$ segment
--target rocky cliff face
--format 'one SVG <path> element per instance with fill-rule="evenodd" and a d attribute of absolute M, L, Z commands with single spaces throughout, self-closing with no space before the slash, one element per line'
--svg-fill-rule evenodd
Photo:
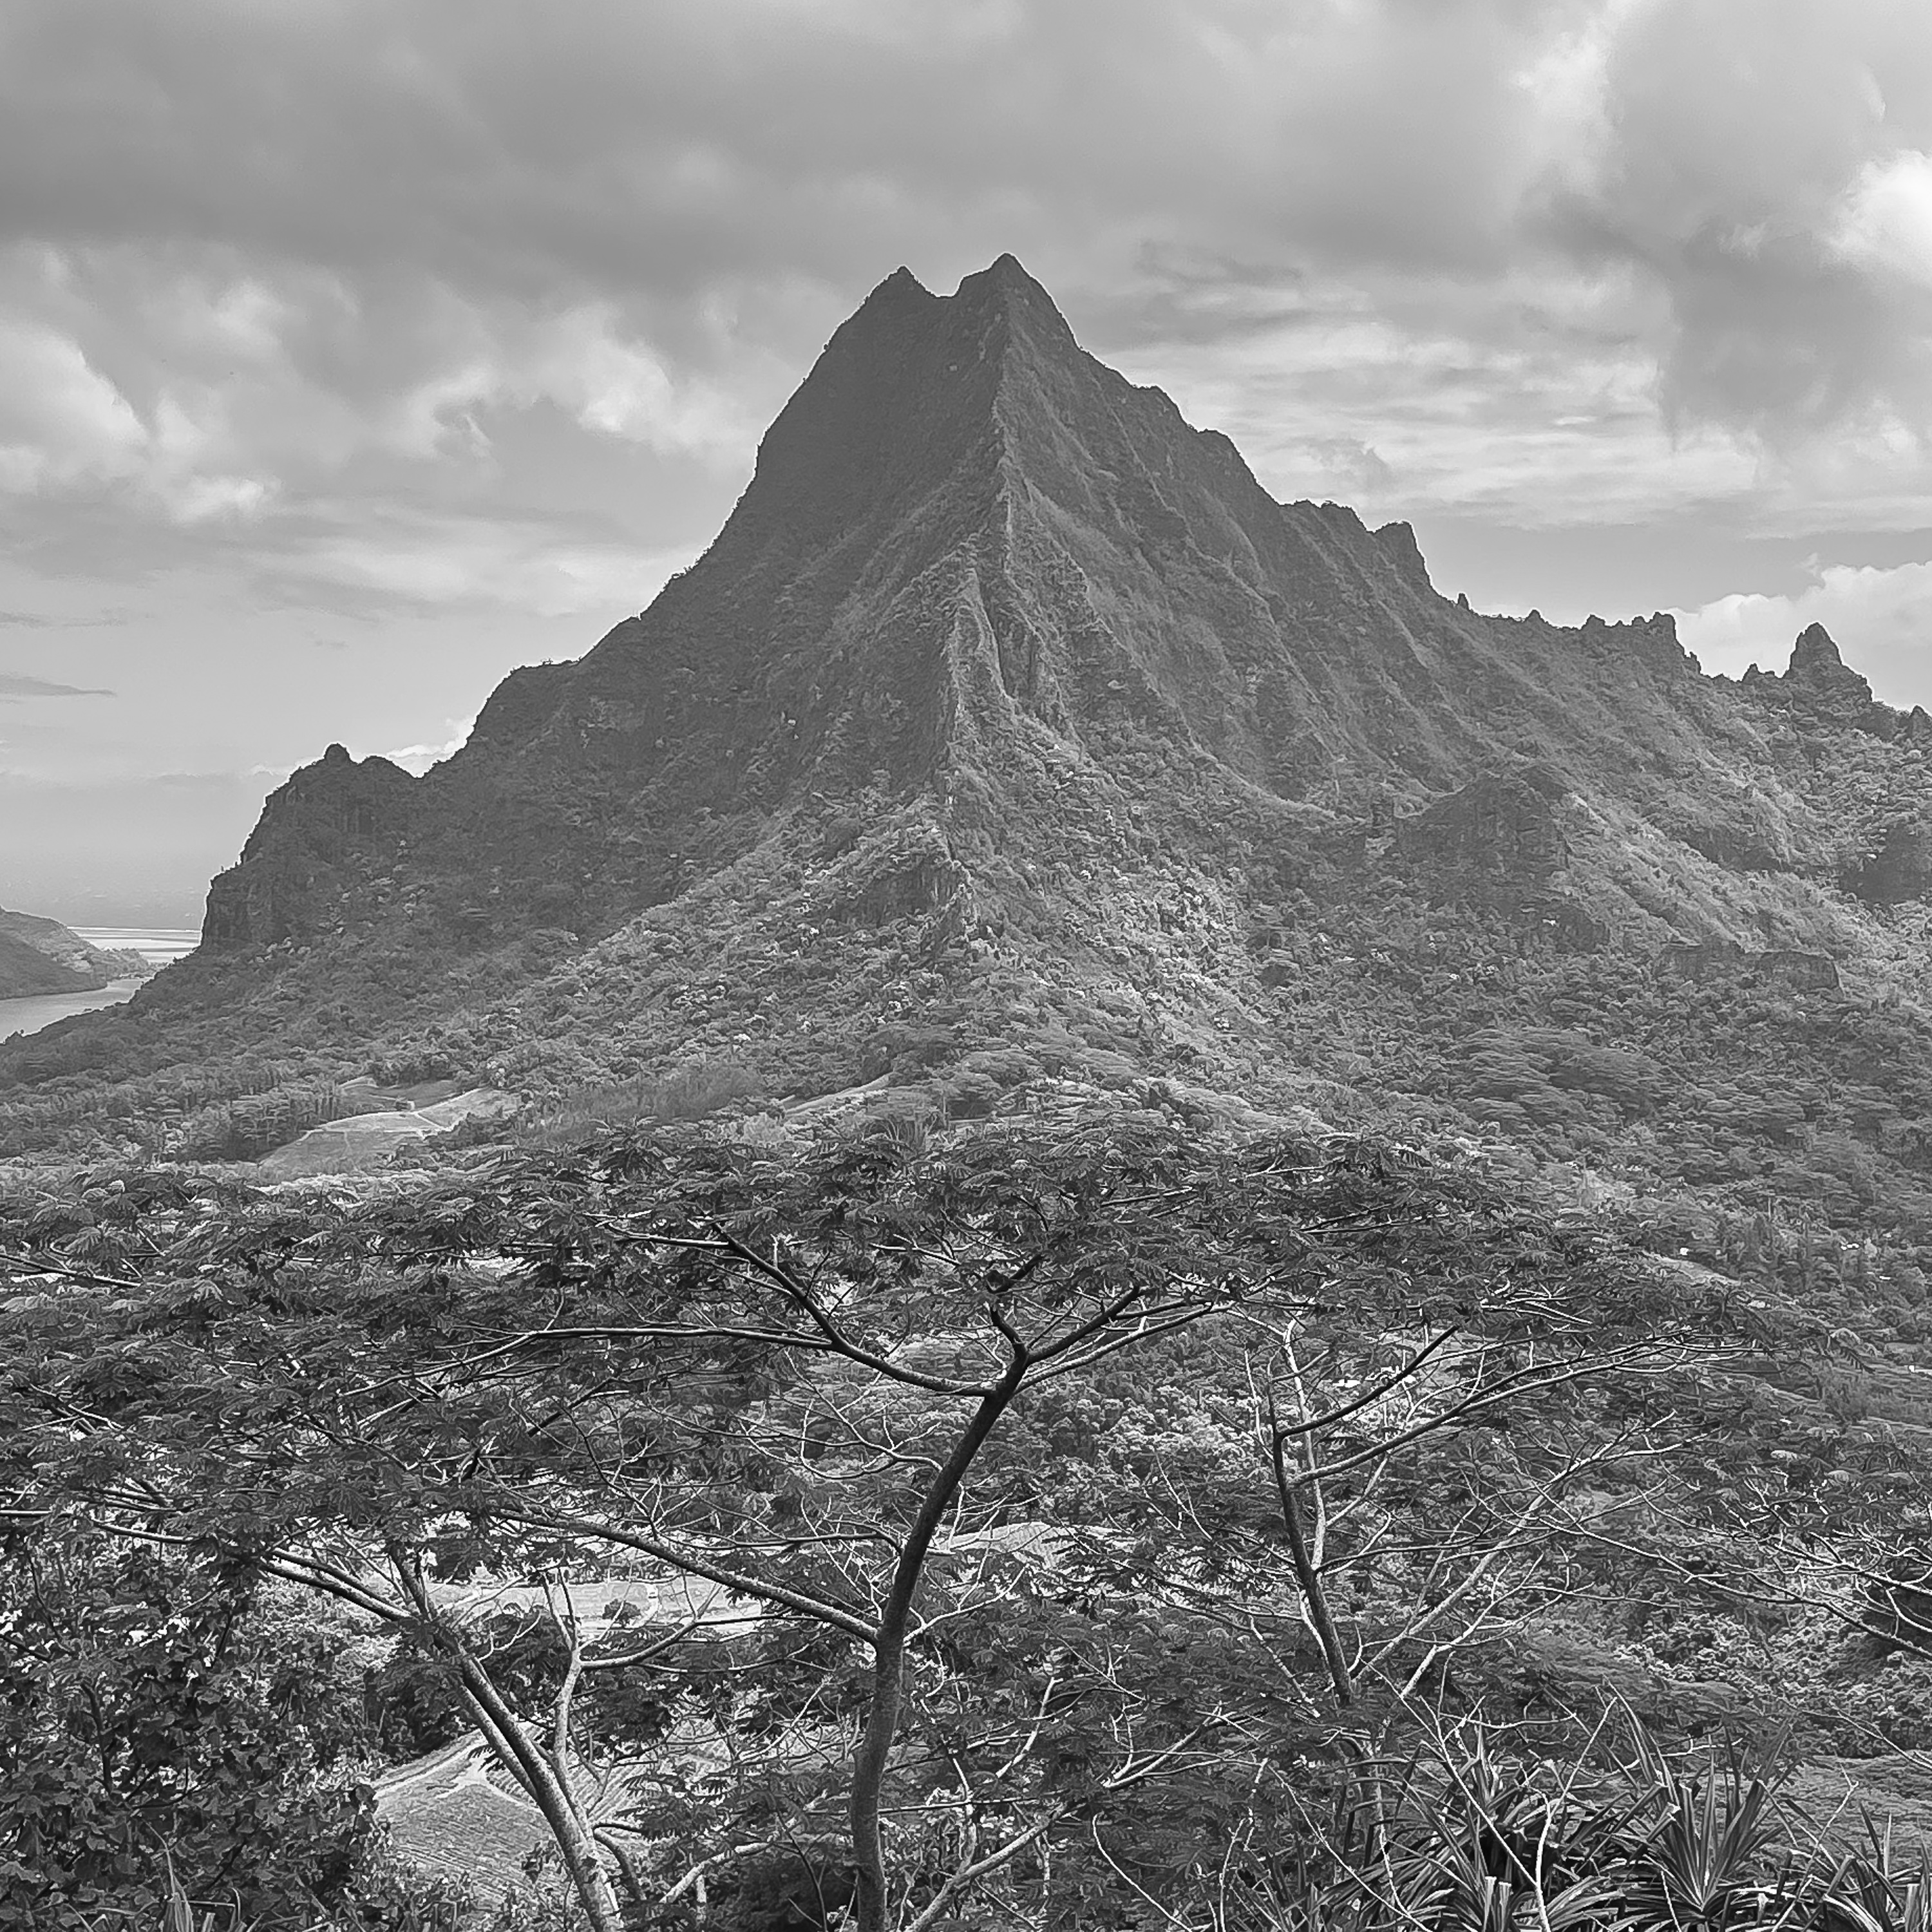
<path fill-rule="evenodd" d="M 203 948 L 217 953 L 310 938 L 334 930 L 362 861 L 375 854 L 400 852 L 411 815 L 412 781 L 404 770 L 378 757 L 357 763 L 340 745 L 332 745 L 316 764 L 298 771 L 269 798 L 236 866 L 212 881 L 201 937 Z"/>

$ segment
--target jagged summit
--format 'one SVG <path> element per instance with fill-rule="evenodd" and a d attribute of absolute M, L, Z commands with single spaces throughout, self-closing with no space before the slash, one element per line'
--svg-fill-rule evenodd
<path fill-rule="evenodd" d="M 1011 251 L 1004 251 L 984 270 L 962 280 L 961 291 L 964 292 L 970 285 L 984 284 L 1008 292 L 1046 301 L 1051 305 L 1051 300 L 1043 286 L 1030 274 Z"/>
<path fill-rule="evenodd" d="M 1801 632 L 1794 642 L 1787 674 L 1810 675 L 1844 669 L 1844 660 L 1837 645 L 1822 623 L 1814 622 Z"/>
<path fill-rule="evenodd" d="M 1046 326 L 1052 334 L 1070 344 L 1073 340 L 1071 328 L 1046 287 L 1032 276 L 1011 253 L 1004 253 L 985 269 L 962 279 L 952 300 L 980 309 L 1002 305 L 1010 314 L 1018 314 Z"/>
<path fill-rule="evenodd" d="M 1868 716 L 1881 725 L 1892 715 L 1876 704 L 1868 680 L 1845 664 L 1835 641 L 1822 623 L 1813 622 L 1799 634 L 1794 644 L 1788 666 L 1779 684 L 1797 700 L 1843 712 L 1848 716 Z"/>

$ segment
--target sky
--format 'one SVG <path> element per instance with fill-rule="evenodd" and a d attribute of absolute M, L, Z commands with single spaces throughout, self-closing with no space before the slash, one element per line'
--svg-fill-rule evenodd
<path fill-rule="evenodd" d="M 940 292 L 1009 250 L 1049 288 L 1086 347 L 1232 437 L 1276 496 L 1333 499 L 1413 524 L 1438 585 L 1485 608 L 1573 620 L 1671 610 L 1708 670 L 1782 667 L 1796 631 L 1819 620 L 1889 701 L 1932 703 L 1932 10 L 1923 0 L 5 0 L 0 5 L 0 902 L 86 922 L 195 923 L 208 877 L 233 860 L 267 791 L 334 740 L 421 769 L 458 743 L 490 687 L 517 663 L 578 656 L 704 548 L 748 478 L 758 436 L 839 321 L 901 263 Z"/>

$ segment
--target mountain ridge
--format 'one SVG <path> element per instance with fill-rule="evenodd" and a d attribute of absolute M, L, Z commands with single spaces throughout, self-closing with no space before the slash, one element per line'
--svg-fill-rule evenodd
<path fill-rule="evenodd" d="M 1006 256 L 944 297 L 896 271 L 842 326 L 761 441 L 752 480 L 706 554 L 576 662 L 514 670 L 490 694 L 465 746 L 421 778 L 335 746 L 272 795 L 238 864 L 212 883 L 201 949 L 130 1005 L 0 1061 L 0 1082 L 31 1088 L 95 1066 L 183 1066 L 220 1028 L 220 1054 L 469 1076 L 544 1096 L 662 1074 L 697 1055 L 739 1060 L 750 1084 L 801 1094 L 880 1078 L 928 1085 L 1016 1053 L 1103 1086 L 1186 1073 L 1201 1090 L 1320 1112 L 1396 1079 L 1394 1045 L 1362 1061 L 1303 1042 L 1283 1016 L 1294 1004 L 1354 1003 L 1370 1036 L 1393 1022 L 1346 975 L 1383 956 L 1430 986 L 1450 951 L 1556 951 L 1652 974 L 1672 946 L 1822 960 L 1852 989 L 1920 986 L 1916 920 L 1932 879 L 1924 779 L 1932 720 L 1880 705 L 1821 628 L 1804 633 L 1784 674 L 1706 677 L 1664 614 L 1573 627 L 1481 614 L 1437 592 L 1408 524 L 1370 530 L 1345 506 L 1275 501 L 1228 440 L 1086 353 L 1042 288 Z M 1408 1070 L 1397 1085 L 1433 1106 L 1436 1074 Z"/>
<path fill-rule="evenodd" d="M 390 816 L 406 797 L 449 796 L 469 837 L 502 830 L 506 795 L 540 816 L 556 784 L 620 781 L 634 818 L 784 809 L 802 788 L 852 787 L 883 771 L 897 789 L 944 784 L 947 737 L 962 730 L 980 751 L 1022 712 L 1065 737 L 1118 718 L 1184 735 L 1244 780 L 1291 802 L 1390 782 L 1412 803 L 1586 729 L 1599 749 L 1629 735 L 1601 687 L 1627 708 L 1634 679 L 1685 698 L 1696 668 L 1664 616 L 1574 630 L 1472 613 L 1437 594 L 1407 524 L 1370 531 L 1342 506 L 1276 503 L 1223 436 L 1190 428 L 1162 392 L 1131 385 L 1081 351 L 1046 292 L 1008 255 L 943 298 L 896 271 L 842 326 L 761 442 L 755 475 L 715 544 L 645 612 L 616 626 L 580 661 L 513 673 L 485 704 L 469 744 L 418 782 L 376 765 L 345 812 L 350 829 Z M 1826 639 L 1826 658 L 1800 648 L 1786 686 L 1872 703 Z M 287 937 L 218 884 L 210 938 L 217 946 Z M 676 885 L 684 855 L 674 849 L 644 880 L 639 903 Z M 614 894 L 592 892 L 587 926 L 608 921 Z M 1652 738 L 1679 724 L 1666 707 L 1643 720 Z"/>

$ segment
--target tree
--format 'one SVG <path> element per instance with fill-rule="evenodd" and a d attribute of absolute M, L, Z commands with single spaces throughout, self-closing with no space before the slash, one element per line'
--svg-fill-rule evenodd
<path fill-rule="evenodd" d="M 1351 1557 L 1398 1602 L 1372 1667 L 1468 1640 L 1496 1612 L 1482 1578 L 1531 1576 L 1550 1544 L 1538 1529 L 1589 1432 L 1617 1444 L 1616 1418 L 1569 1399 L 1592 1378 L 1629 1396 L 1724 1325 L 1721 1313 L 1628 1253 L 1560 1230 L 1471 1171 L 1370 1142 L 1207 1144 L 1173 1130 L 1112 1121 L 1066 1134 L 986 1127 L 917 1151 L 876 1135 L 780 1155 L 683 1132 L 614 1138 L 591 1156 L 540 1156 L 368 1203 L 202 1195 L 155 1183 L 94 1204 L 84 1229 L 44 1216 L 7 1242 L 30 1289 L 8 1307 L 4 1450 L 24 1495 L 83 1499 L 98 1531 L 199 1550 L 345 1603 L 409 1639 L 540 1808 L 592 1925 L 617 1924 L 620 1892 L 674 1906 L 748 1860 L 844 1838 L 857 1924 L 936 1927 L 986 1888 L 1027 1882 L 1040 1913 L 1066 1890 L 1178 1882 L 1198 1851 L 1150 1832 L 1124 1867 L 1100 1821 L 1190 1814 L 1232 1833 L 1276 1786 L 1270 1766 L 1316 1752 L 1327 1717 L 1285 1647 L 1290 1622 L 1321 1630 L 1336 1561 L 1298 1519 L 1340 1485 L 1356 1512 L 1421 1473 Z M 676 1820 L 631 1793 L 631 1818 L 604 1802 L 639 1752 L 696 1724 L 747 1751 L 760 1770 Z M 557 1664 L 537 1690 L 504 1679 L 464 1591 L 482 1580 L 519 1585 L 556 1630 Z M 1474 1433 L 1568 1406 L 1576 1454 L 1551 1462 L 1552 1436 L 1526 1430 L 1518 1498 L 1490 1508 L 1483 1467 L 1452 1464 Z M 578 1614 L 582 1588 L 624 1570 L 684 1577 L 682 1609 L 626 1630 Z M 1460 1484 L 1464 1513 L 1435 1570 L 1409 1534 Z M 1331 1610 L 1321 1649 L 1336 1700 L 1357 1678 Z M 1300 1544 L 1293 1603 L 1281 1605 L 1282 1552 Z M 1484 1557 L 1481 1537 L 1509 1521 L 1501 1556 Z"/>
<path fill-rule="evenodd" d="M 368 1787 L 352 1774 L 357 1726 L 335 1670 L 345 1636 L 265 1601 L 260 1580 L 243 1569 L 118 1538 L 58 1510 L 10 1516 L 0 1553 L 0 1927 L 91 1928 L 114 1913 L 158 1920 L 174 1877 L 189 1898 L 255 1926 L 362 1923 L 364 1907 L 398 1924 L 406 1912 L 431 1913 L 434 1901 L 399 1889 L 382 1868 Z"/>

